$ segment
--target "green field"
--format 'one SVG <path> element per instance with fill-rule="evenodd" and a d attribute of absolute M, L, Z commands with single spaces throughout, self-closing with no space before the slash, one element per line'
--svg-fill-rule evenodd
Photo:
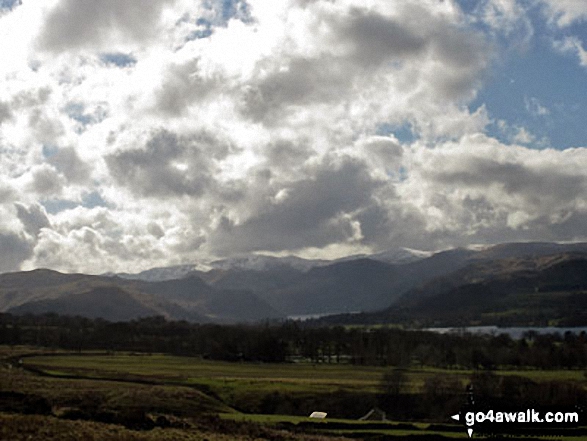
<path fill-rule="evenodd" d="M 33 432 L 41 427 L 52 428 L 58 433 L 73 430 L 83 434 L 91 424 L 95 433 L 102 433 L 102 438 L 83 435 L 85 439 L 197 439 L 201 440 L 248 439 L 296 439 L 321 440 L 325 436 L 348 437 L 355 439 L 376 439 L 381 436 L 409 439 L 413 437 L 434 436 L 449 438 L 468 438 L 461 427 L 453 424 L 448 415 L 436 421 L 367 423 L 352 419 L 337 419 L 329 407 L 343 406 L 358 418 L 374 405 L 382 377 L 390 368 L 327 364 L 293 363 L 279 364 L 233 363 L 158 354 L 104 353 L 34 353 L 30 348 L 0 349 L 0 357 L 4 358 L 0 380 L 0 391 L 40 397 L 49 403 L 52 413 L 29 419 L 24 416 L 8 416 L 0 407 L 0 422 L 5 428 L 28 422 Z M 138 413 L 151 421 L 162 415 L 171 421 L 181 421 L 181 429 L 156 427 L 148 432 L 137 432 L 115 425 L 110 431 L 111 437 L 104 436 L 105 425 L 94 421 L 105 413 L 122 420 Z M 418 396 L 427 379 L 440 376 L 455 379 L 464 386 L 473 372 L 466 370 L 445 370 L 434 368 L 412 368 L 406 371 L 402 392 Z M 525 377 L 537 382 L 556 380 L 569 381 L 582 387 L 587 383 L 583 371 L 561 370 L 505 370 L 495 371 L 496 375 Z M 329 418 L 324 421 L 311 420 L 306 416 L 313 410 L 329 411 Z M 94 422 L 70 421 L 73 411 Z M 268 413 L 263 411 L 273 400 L 281 404 Z M 7 369 L 8 361 L 14 365 L 12 369 Z M 71 439 L 57 437 L 45 439 Z"/>
<path fill-rule="evenodd" d="M 77 375 L 90 378 L 118 378 L 122 375 L 160 382 L 189 385 L 205 385 L 220 389 L 241 389 L 311 392 L 329 392 L 337 390 L 376 392 L 383 375 L 389 368 L 343 364 L 321 364 L 299 363 L 279 364 L 257 363 L 234 363 L 158 354 L 149 355 L 137 354 L 89 355 L 48 356 L 28 357 L 23 360 L 25 364 L 58 375 Z M 548 370 L 526 369 L 524 370 L 499 370 L 494 372 L 498 375 L 516 375 L 536 381 L 565 380 L 586 383 L 583 370 Z M 407 371 L 406 391 L 415 393 L 419 391 L 426 379 L 434 375 L 440 375 L 457 378 L 464 382 L 473 374 L 473 370 L 447 370 L 436 368 L 412 368 Z"/>

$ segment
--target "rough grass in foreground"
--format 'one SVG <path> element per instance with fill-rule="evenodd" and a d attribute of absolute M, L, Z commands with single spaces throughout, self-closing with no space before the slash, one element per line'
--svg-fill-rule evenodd
<path fill-rule="evenodd" d="M 306 441 L 341 441 L 348 438 L 336 437 L 338 438 L 315 435 L 293 434 L 284 431 L 267 429 L 257 425 L 234 426 L 234 429 L 224 428 L 228 433 L 221 433 L 197 428 L 179 429 L 167 429 L 156 428 L 150 431 L 133 431 L 118 425 L 105 424 L 88 421 L 70 421 L 48 416 L 30 415 L 20 415 L 0 413 L 0 440 L 21 441 L 39 440 L 46 441 L 187 441 L 252 441 L 256 440 L 281 441 L 299 440 Z"/>

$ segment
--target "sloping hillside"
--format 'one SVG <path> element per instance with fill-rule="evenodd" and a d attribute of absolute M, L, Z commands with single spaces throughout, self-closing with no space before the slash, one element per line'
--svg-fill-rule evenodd
<path fill-rule="evenodd" d="M 420 323 L 428 326 L 441 325 L 499 324 L 503 325 L 520 324 L 546 325 L 550 324 L 571 325 L 587 323 L 587 255 L 582 254 L 564 253 L 551 256 L 521 259 L 507 259 L 472 264 L 448 276 L 436 279 L 406 293 L 396 304 L 380 313 L 373 314 L 365 320 Z"/>
<path fill-rule="evenodd" d="M 198 265 L 171 267 L 168 273 L 163 267 L 147 273 L 156 278 L 164 275 L 182 274 L 181 278 L 157 281 L 78 274 L 62 274 L 48 269 L 0 275 L 0 311 L 21 311 L 35 309 L 69 311 L 64 303 L 70 302 L 78 313 L 84 313 L 83 300 L 88 302 L 85 315 L 94 316 L 93 309 L 107 311 L 92 302 L 103 296 L 105 302 L 110 301 L 101 288 L 118 288 L 134 298 L 135 318 L 152 311 L 170 318 L 202 321 L 229 322 L 252 321 L 296 315 L 326 314 L 385 311 L 352 320 L 412 322 L 466 322 L 501 323 L 576 320 L 579 314 L 563 309 L 572 303 L 568 294 L 577 295 L 583 285 L 581 268 L 565 267 L 573 260 L 581 261 L 587 251 L 587 244 L 514 243 L 473 249 L 454 249 L 436 253 L 428 257 L 402 264 L 392 264 L 368 258 L 355 257 L 331 262 L 312 262 L 315 266 L 300 268 L 300 259 L 270 258 L 247 260 L 224 261 L 220 267 L 206 272 L 191 270 Z M 550 298 L 556 294 L 561 300 L 558 307 Z M 583 299 L 572 297 L 573 301 L 581 303 Z"/>
<path fill-rule="evenodd" d="M 247 321 L 279 316 L 272 308 L 250 291 L 216 289 L 194 276 L 182 279 L 162 282 L 147 282 L 121 279 L 116 277 L 106 277 L 77 274 L 64 274 L 48 270 L 36 270 L 34 271 L 5 274 L 0 277 L 0 311 L 7 311 L 15 313 L 37 313 L 52 312 L 113 320 L 125 320 L 154 315 L 161 315 L 171 319 L 205 322 L 209 321 L 228 322 Z"/>
<path fill-rule="evenodd" d="M 8 310 L 12 313 L 19 314 L 26 313 L 41 314 L 49 312 L 54 312 L 62 315 L 81 316 L 92 318 L 102 318 L 112 321 L 125 321 L 138 318 L 158 315 L 169 316 L 165 308 L 161 306 L 149 305 L 144 296 L 134 295 L 116 286 L 94 288 L 86 292 L 78 294 L 69 294 L 58 298 L 32 301 Z"/>
<path fill-rule="evenodd" d="M 306 272 L 289 268 L 280 268 L 267 271 L 237 270 L 213 271 L 203 276 L 215 287 L 235 289 L 239 287 L 253 291 L 276 309 L 286 315 L 341 312 L 348 311 L 374 310 L 390 305 L 400 293 L 396 288 L 401 282 L 401 276 L 396 267 L 385 263 L 368 259 L 359 259 L 346 262 L 341 262 L 325 266 L 313 268 Z"/>

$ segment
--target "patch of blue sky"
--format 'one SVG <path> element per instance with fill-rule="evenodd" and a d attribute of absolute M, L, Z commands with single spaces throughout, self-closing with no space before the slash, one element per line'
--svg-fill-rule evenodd
<path fill-rule="evenodd" d="M 85 113 L 85 106 L 83 103 L 75 102 L 69 102 L 64 109 L 64 110 L 69 117 L 78 122 L 84 126 L 95 122 L 94 116 L 88 113 Z"/>
<path fill-rule="evenodd" d="M 584 47 L 587 46 L 587 21 L 577 21 L 561 30 L 561 33 L 563 33 L 567 36 L 572 36 L 577 38 L 583 43 Z"/>
<path fill-rule="evenodd" d="M 252 22 L 252 17 L 250 13 L 250 8 L 248 4 L 245 0 L 217 0 L 213 2 L 217 4 L 216 8 L 220 13 L 220 17 L 225 26 L 230 19 L 236 18 L 244 22 Z"/>
<path fill-rule="evenodd" d="M 215 27 L 226 27 L 229 21 L 235 18 L 247 23 L 252 22 L 249 5 L 243 0 L 205 0 L 204 7 L 208 10 L 209 14 L 205 17 L 199 17 L 195 23 L 201 28 L 189 34 L 186 40 L 191 40 L 210 37 Z"/>
<path fill-rule="evenodd" d="M 510 126 L 524 127 L 538 139 L 548 138 L 552 147 L 561 149 L 579 146 L 587 146 L 587 89 L 585 85 L 587 78 L 587 70 L 579 65 L 574 56 L 559 53 L 544 40 L 525 53 L 511 54 L 487 82 L 476 98 L 469 106 L 472 111 L 484 103 L 491 118 L 504 121 Z M 501 135 L 496 132 L 492 133 L 490 128 L 490 133 L 499 139 Z"/>
<path fill-rule="evenodd" d="M 42 204 L 48 213 L 52 214 L 56 214 L 60 212 L 76 208 L 76 207 L 81 206 L 87 208 L 104 207 L 108 207 L 107 203 L 97 191 L 94 191 L 89 193 L 83 194 L 81 202 L 63 199 L 53 199 L 42 201 Z"/>
<path fill-rule="evenodd" d="M 112 53 L 104 53 L 100 54 L 100 59 L 103 63 L 108 64 L 114 65 L 118 67 L 127 67 L 135 65 L 137 61 L 132 55 L 118 52 Z"/>
<path fill-rule="evenodd" d="M 192 40 L 206 38 L 212 35 L 213 32 L 210 26 L 206 28 L 199 30 L 197 30 L 189 34 L 187 38 L 188 40 Z"/>
<path fill-rule="evenodd" d="M 515 128 L 524 128 L 535 137 L 535 142 L 527 145 L 539 148 L 549 146 L 559 149 L 587 146 L 587 89 L 584 85 L 587 81 L 587 68 L 581 66 L 577 53 L 570 51 L 562 51 L 556 48 L 557 43 L 570 36 L 580 39 L 584 43 L 587 36 L 587 23 L 583 22 L 561 29 L 547 23 L 540 10 L 536 8 L 529 11 L 534 31 L 534 36 L 526 47 L 503 51 L 503 59 L 497 62 L 478 95 L 469 107 L 474 110 L 484 103 L 494 123 L 488 126 L 487 133 L 503 142 L 512 142 L 512 134 Z"/>
<path fill-rule="evenodd" d="M 43 144 L 42 149 L 42 153 L 44 157 L 48 159 L 55 155 L 58 151 L 59 149 L 57 146 L 49 144 Z"/>
<path fill-rule="evenodd" d="M 13 8 L 22 4 L 22 0 L 0 0 L 0 10 L 12 10 Z"/>
<path fill-rule="evenodd" d="M 47 213 L 52 214 L 56 214 L 68 210 L 72 209 L 80 205 L 78 202 L 68 200 L 58 199 L 54 199 L 50 200 L 46 200 L 41 202 Z"/>
<path fill-rule="evenodd" d="M 63 111 L 72 119 L 80 123 L 82 130 L 88 125 L 98 123 L 102 121 L 107 116 L 108 112 L 107 107 L 105 107 L 104 103 L 99 104 L 90 112 L 87 111 L 85 104 L 78 102 L 70 102 L 64 107 Z"/>
<path fill-rule="evenodd" d="M 107 207 L 108 205 L 97 191 L 93 191 L 93 192 L 83 195 L 82 200 L 82 206 L 88 208 L 103 207 Z"/>
<path fill-rule="evenodd" d="M 471 14 L 475 12 L 479 6 L 484 0 L 456 0 L 456 2 L 464 13 L 468 14 Z"/>
<path fill-rule="evenodd" d="M 382 136 L 386 136 L 393 135 L 400 143 L 405 144 L 410 144 L 419 139 L 419 137 L 414 131 L 412 126 L 410 122 L 406 122 L 399 125 L 395 124 L 385 123 L 378 125 L 376 131 L 376 135 Z"/>

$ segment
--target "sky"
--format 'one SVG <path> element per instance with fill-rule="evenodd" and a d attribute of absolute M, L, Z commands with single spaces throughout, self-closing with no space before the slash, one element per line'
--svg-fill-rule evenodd
<path fill-rule="evenodd" d="M 431 251 L 452 247 L 518 241 L 587 241 L 587 1 L 575 0 L 0 0 L 0 272 L 46 268 L 69 272 L 134 272 L 153 267 L 200 262 L 250 253 L 326 259 L 403 247 Z"/>

